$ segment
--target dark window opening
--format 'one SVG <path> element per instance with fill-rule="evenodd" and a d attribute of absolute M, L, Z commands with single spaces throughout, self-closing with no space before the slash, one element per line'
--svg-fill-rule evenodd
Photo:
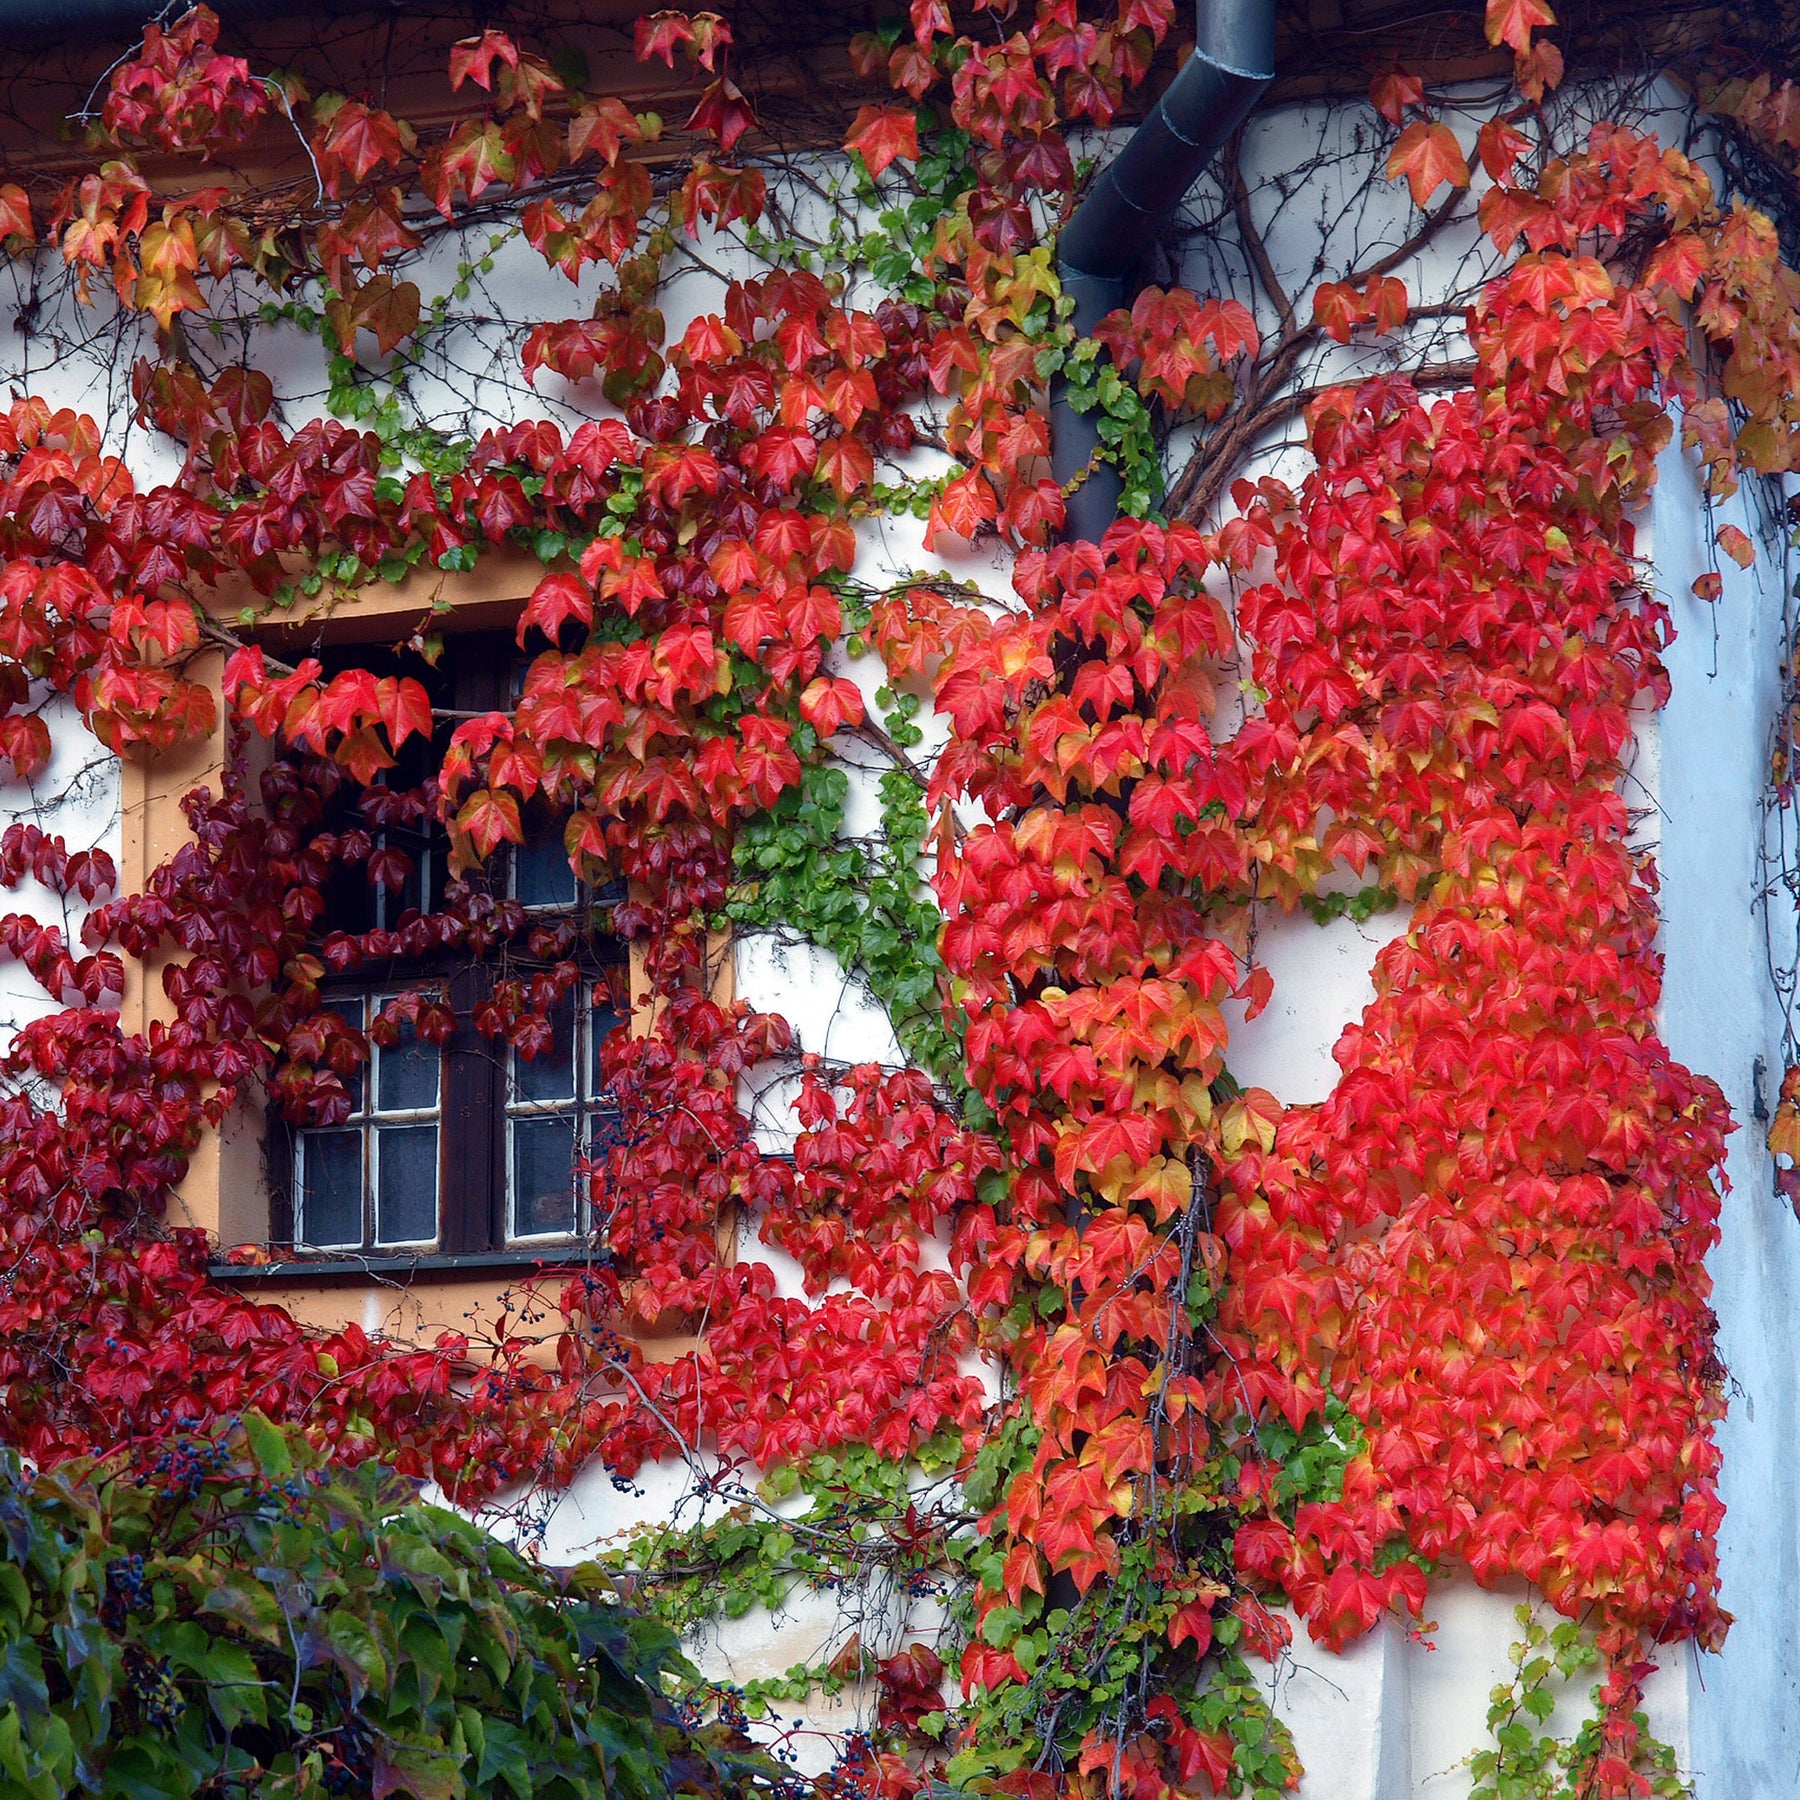
<path fill-rule="evenodd" d="M 525 809 L 526 841 L 494 864 L 490 881 L 527 911 L 528 930 L 477 962 L 464 950 L 417 962 L 370 964 L 326 987 L 323 1003 L 364 1035 L 389 998 L 414 992 L 446 1004 L 456 1021 L 447 1043 L 428 1045 L 406 1024 L 393 1046 L 370 1041 L 368 1064 L 345 1082 L 353 1110 L 332 1126 L 280 1126 L 272 1143 L 276 1204 L 271 1235 L 306 1257 L 476 1255 L 571 1245 L 593 1229 L 580 1163 L 617 1140 L 616 1109 L 602 1088 L 602 1044 L 622 1023 L 628 988 L 622 946 L 607 931 L 607 907 L 625 896 L 617 883 L 598 890 L 577 879 L 564 848 L 563 820 L 536 804 Z M 368 833 L 369 857 L 337 869 L 316 934 L 395 929 L 409 912 L 435 910 L 445 902 L 448 838 L 440 823 L 404 798 L 431 778 L 451 735 L 446 723 L 429 744 L 414 736 L 369 790 L 347 781 L 326 805 L 325 830 Z M 341 651 L 325 661 L 424 680 L 435 705 L 469 713 L 501 705 L 516 686 L 512 640 L 485 636 L 450 639 L 435 669 L 412 655 Z M 523 942 L 530 929 L 561 920 L 577 927 L 569 954 L 581 975 L 551 1014 L 549 1038 L 529 1057 L 473 1023 L 499 982 L 544 971 Z M 393 799 L 368 799 L 385 787 Z"/>

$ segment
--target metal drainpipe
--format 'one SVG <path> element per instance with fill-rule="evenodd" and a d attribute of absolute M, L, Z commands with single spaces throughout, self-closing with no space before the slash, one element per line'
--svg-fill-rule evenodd
<path fill-rule="evenodd" d="M 1144 250 L 1218 149 L 1240 125 L 1274 75 L 1275 0 L 1198 0 L 1195 49 L 1147 118 L 1105 170 L 1060 235 L 1056 260 L 1064 291 L 1075 298 L 1073 321 L 1078 334 L 1086 337 L 1106 314 L 1125 303 L 1127 281 Z M 1060 383 L 1052 389 L 1050 412 L 1052 473 L 1065 485 L 1088 464 L 1099 444 L 1100 411 L 1076 412 Z M 1102 461 L 1068 500 L 1065 537 L 1077 541 L 1097 542 L 1117 515 L 1122 482 L 1116 467 Z"/>

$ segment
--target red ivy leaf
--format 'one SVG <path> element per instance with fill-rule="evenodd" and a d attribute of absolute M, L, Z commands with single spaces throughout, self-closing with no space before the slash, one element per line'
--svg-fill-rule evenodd
<path fill-rule="evenodd" d="M 859 725 L 865 716 L 863 697 L 857 684 L 847 678 L 820 676 L 810 682 L 800 697 L 800 708 L 803 718 L 816 729 L 821 738 L 832 736 L 842 724 Z"/>
<path fill-rule="evenodd" d="M 687 14 L 674 11 L 663 11 L 637 18 L 634 35 L 636 60 L 645 61 L 658 56 L 672 69 L 676 48 L 693 43 L 695 30 Z"/>
<path fill-rule="evenodd" d="M 457 814 L 455 824 L 458 831 L 468 836 L 479 856 L 485 858 L 502 842 L 522 843 L 523 836 L 518 799 L 510 793 L 483 788 L 470 797 Z"/>
<path fill-rule="evenodd" d="M 1402 124 L 1406 107 L 1421 107 L 1424 102 L 1424 85 L 1422 79 L 1408 72 L 1396 63 L 1391 69 L 1376 76 L 1371 83 L 1369 93 L 1371 103 L 1382 117 L 1397 125 Z"/>
<path fill-rule="evenodd" d="M 756 122 L 754 111 L 740 89 L 729 78 L 719 77 L 705 89 L 687 122 L 687 129 L 708 131 L 715 135 L 722 149 L 728 153 Z"/>
<path fill-rule="evenodd" d="M 520 61 L 518 49 L 506 34 L 488 28 L 479 37 L 461 40 L 452 46 L 449 55 L 449 69 L 452 91 L 458 90 L 467 78 L 484 90 L 492 89 L 492 64 L 497 59 L 515 69 Z"/>
<path fill-rule="evenodd" d="M 573 573 L 561 572 L 545 576 L 537 585 L 521 617 L 517 633 L 519 643 L 523 643 L 529 627 L 535 625 L 552 641 L 556 640 L 565 621 L 573 616 L 584 626 L 590 625 L 593 617 L 593 599 L 587 584 Z"/>
<path fill-rule="evenodd" d="M 978 469 L 971 469 L 950 481 L 931 509 L 931 531 L 944 528 L 971 540 L 984 524 L 996 519 L 999 504 L 987 477 Z"/>
<path fill-rule="evenodd" d="M 859 111 L 845 143 L 845 149 L 861 154 L 871 176 L 878 177 L 898 158 L 916 162 L 919 154 L 917 123 L 912 109 L 898 105 L 864 105 Z"/>

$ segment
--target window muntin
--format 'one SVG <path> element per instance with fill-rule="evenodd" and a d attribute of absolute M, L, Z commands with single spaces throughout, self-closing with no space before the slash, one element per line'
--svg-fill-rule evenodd
<path fill-rule="evenodd" d="M 395 1045 L 371 1044 L 368 1067 L 345 1080 L 354 1110 L 340 1126 L 301 1128 L 294 1136 L 294 1232 L 296 1243 L 310 1249 L 382 1249 L 427 1247 L 438 1240 L 442 1167 L 443 1050 L 419 1039 L 410 1023 L 403 1023 Z M 373 995 L 339 1002 L 335 1006 L 352 1026 L 365 1031 L 382 997 Z"/>
<path fill-rule="evenodd" d="M 577 1159 L 604 1147 L 614 1112 L 605 1095 L 600 1069 L 601 1045 L 622 1020 L 611 1007 L 594 1001 L 589 983 L 564 996 L 551 1016 L 551 1043 L 529 1060 L 514 1051 L 509 1056 L 506 1110 L 506 1230 L 509 1243 L 584 1233 L 590 1228 L 588 1202 L 576 1178 Z"/>

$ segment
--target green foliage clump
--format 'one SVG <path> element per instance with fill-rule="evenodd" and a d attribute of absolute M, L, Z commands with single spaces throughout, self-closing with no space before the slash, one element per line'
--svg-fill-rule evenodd
<path fill-rule="evenodd" d="M 47 1800 L 76 1791 L 119 1797 L 412 1795 L 421 1800 L 482 1796 L 656 1800 L 681 1792 L 740 1799 L 779 1784 L 781 1771 L 725 1726 L 690 1727 L 665 1696 L 666 1679 L 688 1676 L 671 1630 L 622 1609 L 607 1578 L 592 1564 L 559 1574 L 535 1566 L 458 1514 L 421 1502 L 416 1485 L 376 1465 L 325 1468 L 304 1444 L 252 1413 L 217 1436 L 181 1442 L 148 1469 L 121 1456 L 34 1472 L 0 1452 L 0 1800 Z"/>
<path fill-rule="evenodd" d="M 887 1010 L 906 1054 L 941 1080 L 954 1081 L 959 1073 L 958 1045 L 945 1026 L 938 1002 L 941 969 L 936 938 L 942 919 L 919 873 L 927 820 L 917 781 L 903 769 L 886 770 L 878 781 L 883 830 L 870 840 L 842 836 L 850 780 L 842 767 L 816 765 L 806 770 L 801 788 L 785 791 L 773 809 L 746 822 L 737 845 L 738 884 L 726 912 L 736 926 L 790 930 L 834 953 L 845 968 L 856 971 Z"/>
<path fill-rule="evenodd" d="M 1585 1672 L 1595 1669 L 1601 1660 L 1596 1645 L 1577 1622 L 1564 1619 L 1547 1626 L 1527 1602 L 1514 1609 L 1524 1635 L 1510 1648 L 1511 1676 L 1491 1690 L 1488 1722 L 1493 1747 L 1476 1751 L 1467 1761 L 1474 1779 L 1469 1800 L 1580 1800 L 1601 1790 L 1625 1791 L 1618 1781 L 1630 1781 L 1630 1791 L 1661 1800 L 1692 1800 L 1692 1787 L 1679 1772 L 1673 1748 L 1651 1735 L 1647 1716 L 1641 1709 L 1628 1716 L 1634 1739 L 1625 1755 L 1608 1738 L 1608 1713 L 1598 1687 L 1592 1691 L 1593 1711 L 1572 1736 L 1561 1739 L 1547 1728 L 1564 1692 Z M 1601 1781 L 1602 1764 L 1611 1764 L 1608 1781 Z"/>

